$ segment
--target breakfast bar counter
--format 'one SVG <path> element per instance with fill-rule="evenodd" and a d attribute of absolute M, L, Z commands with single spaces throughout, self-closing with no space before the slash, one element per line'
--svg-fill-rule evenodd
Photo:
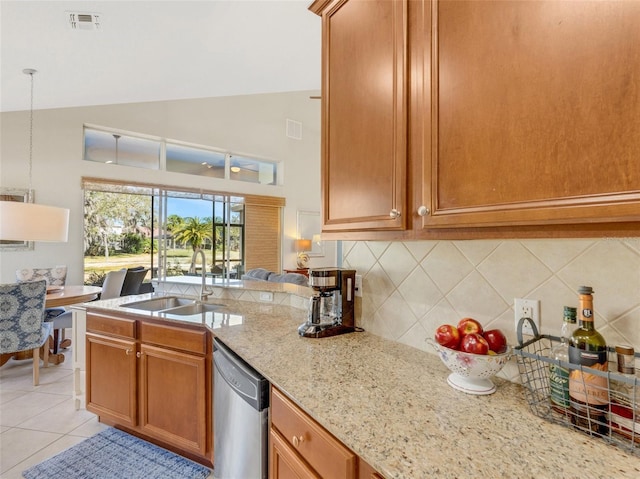
<path fill-rule="evenodd" d="M 388 479 L 502 477 L 537 478 L 640 478 L 640 458 L 594 438 L 538 418 L 529 411 L 521 386 L 496 378 L 497 392 L 484 396 L 467 395 L 448 386 L 446 379 L 449 372 L 437 356 L 364 332 L 319 339 L 300 338 L 296 329 L 306 318 L 306 311 L 300 308 L 256 302 L 224 300 L 218 311 L 217 321 L 213 315 L 183 319 L 190 322 L 199 321 L 331 433 Z M 125 297 L 86 304 L 92 309 L 120 309 Z"/>

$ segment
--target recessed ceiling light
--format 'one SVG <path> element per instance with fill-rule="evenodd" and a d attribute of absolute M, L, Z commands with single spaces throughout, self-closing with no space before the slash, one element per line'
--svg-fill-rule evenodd
<path fill-rule="evenodd" d="M 240 167 L 234 166 L 233 166 L 230 168 L 231 172 L 236 173 L 240 172 Z"/>

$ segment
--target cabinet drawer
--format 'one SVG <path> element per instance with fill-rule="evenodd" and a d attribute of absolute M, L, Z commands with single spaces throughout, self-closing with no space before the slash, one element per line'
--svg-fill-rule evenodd
<path fill-rule="evenodd" d="M 136 333 L 135 320 L 118 317 L 107 316 L 88 313 L 86 320 L 86 328 L 88 332 L 93 332 L 106 334 L 108 335 L 134 339 L 136 338 Z"/>
<path fill-rule="evenodd" d="M 323 479 L 317 475 L 292 447 L 273 427 L 270 431 L 270 465 L 269 467 L 270 479 L 292 478 L 297 479 Z"/>
<path fill-rule="evenodd" d="M 153 344 L 195 353 L 203 354 L 207 353 L 207 330 L 190 330 L 183 327 L 178 327 L 142 322 L 140 324 L 140 338 L 143 343 Z"/>
<path fill-rule="evenodd" d="M 347 448 L 289 400 L 276 389 L 272 387 L 271 404 L 271 410 L 272 426 L 276 428 L 293 448 L 321 477 L 350 479 L 355 478 L 357 458 L 354 453 Z"/>

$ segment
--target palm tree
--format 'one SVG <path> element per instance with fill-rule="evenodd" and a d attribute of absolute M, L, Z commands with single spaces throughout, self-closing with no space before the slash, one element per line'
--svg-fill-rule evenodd
<path fill-rule="evenodd" d="M 184 224 L 184 220 L 182 217 L 175 214 L 172 214 L 167 217 L 167 219 L 165 227 L 166 231 L 170 236 L 173 246 L 171 247 L 175 248 L 176 246 L 175 234 Z"/>
<path fill-rule="evenodd" d="M 206 239 L 212 240 L 212 228 L 210 219 L 206 219 L 202 221 L 197 217 L 187 217 L 182 224 L 178 225 L 174 233 L 175 240 L 190 244 L 194 252 L 200 248 Z M 189 273 L 195 273 L 195 256 L 193 254 L 189 270 Z M 206 264 L 201 267 L 206 268 Z"/>

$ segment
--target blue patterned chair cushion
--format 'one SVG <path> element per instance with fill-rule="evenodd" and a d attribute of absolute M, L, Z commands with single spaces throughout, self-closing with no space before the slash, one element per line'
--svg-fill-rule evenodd
<path fill-rule="evenodd" d="M 64 286 L 66 281 L 67 271 L 67 266 L 57 266 L 53 268 L 24 268 L 16 271 L 16 278 L 19 283 L 24 282 L 30 282 L 44 280 L 46 281 L 48 286 Z"/>
<path fill-rule="evenodd" d="M 67 270 L 67 266 L 57 266 L 53 268 L 25 268 L 16 270 L 16 278 L 18 283 L 46 280 L 48 286 L 64 286 L 66 282 Z M 53 308 L 47 308 L 44 313 L 45 317 L 45 321 L 52 321 L 58 316 L 66 312 L 65 308 L 61 307 L 57 307 Z"/>
<path fill-rule="evenodd" d="M 0 354 L 9 353 L 38 348 L 43 344 L 50 334 L 51 326 L 43 323 L 47 281 L 43 281 L 0 285 Z"/>

